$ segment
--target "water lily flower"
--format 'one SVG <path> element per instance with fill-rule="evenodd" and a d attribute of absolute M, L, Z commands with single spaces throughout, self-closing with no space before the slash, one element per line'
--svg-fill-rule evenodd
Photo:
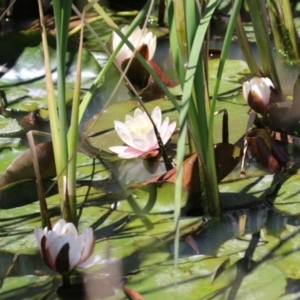
<path fill-rule="evenodd" d="M 159 151 L 159 147 L 152 123 L 146 113 L 137 108 L 134 113 L 134 116 L 126 115 L 125 123 L 118 121 L 114 121 L 116 131 L 119 136 L 128 146 L 118 146 L 108 147 L 112 152 L 117 153 L 119 157 L 129 159 L 141 156 L 144 158 L 154 157 L 158 155 Z M 176 125 L 175 121 L 169 124 L 169 116 L 162 122 L 162 117 L 161 110 L 157 105 L 152 112 L 151 117 L 156 126 L 164 145 L 168 142 L 175 129 Z"/>
<path fill-rule="evenodd" d="M 34 232 L 37 244 L 44 260 L 48 267 L 57 272 L 63 275 L 68 273 L 77 267 L 82 268 L 87 268 L 93 265 L 100 260 L 100 255 L 91 256 L 95 242 L 92 228 L 88 228 L 83 231 L 81 235 L 79 235 L 73 223 L 66 223 L 66 220 L 61 219 L 57 221 L 52 230 L 50 230 L 46 227 L 43 229 L 39 228 L 35 228 Z"/>
<path fill-rule="evenodd" d="M 275 88 L 271 80 L 267 77 L 263 78 L 254 77 L 249 81 L 244 82 L 242 86 L 243 94 L 244 98 L 251 108 L 256 112 L 263 114 L 267 112 L 267 107 L 270 101 L 270 100 L 272 89 L 276 89 Z"/>
<path fill-rule="evenodd" d="M 156 45 L 157 41 L 156 36 L 153 35 L 152 32 L 148 32 L 146 27 L 143 31 L 140 27 L 136 27 L 128 39 L 132 44 L 140 53 L 146 60 L 151 60 L 153 57 L 156 49 Z M 133 53 L 125 43 L 118 53 L 115 59 L 118 65 L 121 66 L 122 62 L 127 59 L 131 57 Z M 111 46 L 113 52 L 121 41 L 121 39 L 117 33 L 113 31 L 111 39 Z M 126 25 L 121 30 L 123 34 L 127 34 L 126 33 L 129 27 L 130 26 Z"/>

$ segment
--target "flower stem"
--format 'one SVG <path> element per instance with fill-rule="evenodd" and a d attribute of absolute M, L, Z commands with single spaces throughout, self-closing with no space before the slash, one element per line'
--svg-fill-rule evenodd
<path fill-rule="evenodd" d="M 71 285 L 70 274 L 66 274 L 68 275 L 62 275 L 62 278 L 63 286 L 67 287 L 65 286 L 70 286 Z"/>

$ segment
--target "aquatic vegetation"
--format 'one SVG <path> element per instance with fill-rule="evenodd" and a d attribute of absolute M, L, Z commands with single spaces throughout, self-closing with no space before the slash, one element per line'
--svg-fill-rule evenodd
<path fill-rule="evenodd" d="M 133 117 L 129 115 L 126 115 L 125 123 L 118 121 L 114 121 L 115 127 L 114 127 L 118 135 L 128 146 L 113 146 L 108 148 L 113 152 L 117 153 L 119 157 L 128 159 L 142 156 L 142 157 L 146 158 L 158 156 L 159 150 L 159 146 L 153 125 L 146 113 L 137 108 L 134 113 Z M 151 117 L 161 137 L 163 144 L 166 144 L 174 132 L 176 125 L 176 121 L 169 123 L 169 117 L 166 117 L 162 123 L 162 117 L 161 110 L 157 105 L 152 112 Z"/>
<path fill-rule="evenodd" d="M 34 231 L 36 241 L 44 260 L 48 267 L 57 272 L 63 275 L 69 273 L 76 267 L 83 268 L 87 268 L 93 265 L 100 260 L 100 255 L 91 256 L 94 248 L 95 241 L 92 228 L 87 228 L 79 235 L 73 223 L 67 223 L 64 219 L 59 219 L 54 226 L 52 230 L 50 230 L 46 227 L 43 229 L 36 227 Z"/>
<path fill-rule="evenodd" d="M 107 12 L 106 7 L 89 0 L 82 12 L 79 37 L 73 36 L 79 46 L 69 58 L 64 60 L 65 42 L 71 34 L 62 4 L 66 5 L 70 14 L 71 1 L 54 1 L 58 35 L 53 50 L 57 50 L 57 58 L 45 43 L 48 37 L 43 29 L 43 48 L 47 72 L 47 90 L 43 79 L 39 85 L 30 82 L 23 88 L 26 78 L 19 78 L 19 83 L 11 82 L 0 96 L 14 107 L 33 98 L 36 107 L 45 107 L 51 124 L 51 143 L 36 145 L 32 140 L 29 150 L 20 155 L 7 148 L 1 152 L 2 177 L 0 181 L 1 227 L 1 296 L 10 300 L 23 293 L 29 299 L 33 293 L 37 299 L 54 298 L 61 288 L 71 284 L 66 294 L 71 299 L 70 291 L 85 291 L 98 289 L 94 297 L 85 296 L 81 299 L 108 298 L 136 298 L 159 299 L 163 297 L 186 299 L 244 299 L 245 295 L 255 298 L 297 298 L 300 290 L 298 261 L 299 251 L 299 175 L 297 161 L 299 153 L 287 148 L 287 141 L 299 141 L 300 79 L 295 83 L 293 101 L 284 84 L 284 95 L 272 64 L 272 52 L 268 47 L 269 30 L 262 28 L 267 20 L 264 1 L 248 0 L 262 67 L 255 62 L 248 68 L 245 62 L 229 59 L 228 54 L 236 24 L 245 2 L 241 0 L 229 2 L 230 14 L 220 58 L 207 61 L 208 39 L 206 33 L 220 9 L 220 1 L 160 1 L 168 10 L 168 24 L 160 41 L 167 51 L 154 57 L 157 39 L 164 32 L 152 23 L 155 18 L 150 17 L 155 1 L 147 1 L 146 6 L 131 19 L 121 13 Z M 29 48 L 26 44 L 6 44 L 7 52 L 1 64 L 8 66 L 6 56 L 13 59 L 10 70 L 0 79 L 4 82 L 9 73 L 32 65 L 32 53 L 42 53 L 40 39 L 34 38 L 38 45 Z M 103 53 L 105 49 L 107 62 L 92 60 L 85 60 L 90 51 Z M 88 45 L 91 41 L 89 27 L 97 34 L 98 49 L 90 49 Z M 89 64 L 95 66 L 94 83 L 85 80 Z M 59 88 L 52 82 L 53 66 L 60 73 Z M 42 88 L 50 103 L 42 105 L 37 93 Z M 72 270 L 94 266 L 86 275 Z M 30 79 L 37 81 L 44 73 L 43 68 Z M 251 51 L 246 34 L 242 48 Z M 34 36 L 28 33 L 21 34 L 28 43 Z M 42 255 L 36 250 L 30 252 L 35 239 Z M 65 106 L 73 99 L 71 116 Z M 40 200 L 41 218 L 37 217 L 37 200 Z M 251 106 L 249 121 L 244 100 Z M 14 58 L 10 52 L 12 48 L 18 50 Z M 249 69 L 253 78 L 241 85 L 249 76 Z M 130 24 L 120 30 L 117 24 Z M 52 269 L 62 275 L 53 277 Z M 110 51 L 104 43 L 110 39 Z M 91 20 L 88 10 L 94 7 Z M 246 53 L 253 61 L 257 56 Z M 114 62 L 121 68 L 110 68 Z M 67 66 L 67 78 L 62 76 Z M 33 111 L 32 106 L 26 106 L 27 111 Z M 240 172 L 240 160 L 245 167 Z M 78 228 L 88 228 L 79 234 Z M 52 167 L 46 174 L 48 162 Z M 84 283 L 77 289 L 78 281 Z M 118 96 L 112 96 L 118 88 Z M 51 226 L 60 217 L 64 218 Z M 260 24 L 254 17 L 261 18 Z"/>
<path fill-rule="evenodd" d="M 275 89 L 273 84 L 271 80 L 269 78 L 265 77 L 265 78 L 254 77 L 249 81 L 244 82 L 242 86 L 243 94 L 245 100 L 254 111 L 263 114 L 267 112 L 267 108 L 270 101 L 271 93 L 272 89 Z"/>

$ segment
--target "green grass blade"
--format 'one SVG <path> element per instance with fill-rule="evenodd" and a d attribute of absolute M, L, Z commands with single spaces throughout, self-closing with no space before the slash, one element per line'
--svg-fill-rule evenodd
<path fill-rule="evenodd" d="M 175 65 L 180 85 L 183 87 L 185 78 L 185 72 L 183 58 L 180 50 L 181 48 L 178 39 L 176 24 L 176 18 L 175 14 L 176 14 L 174 1 L 169 1 L 168 4 L 169 25 L 169 29 L 170 31 L 169 36 L 171 51 Z"/>
<path fill-rule="evenodd" d="M 174 252 L 175 270 L 177 267 L 177 263 L 179 255 L 179 228 L 180 206 L 180 201 L 182 193 L 182 165 L 184 157 L 184 152 L 187 130 L 187 120 L 188 114 L 193 116 L 191 128 L 195 128 L 199 123 L 199 121 L 195 119 L 196 113 L 196 107 L 189 111 L 190 102 L 192 101 L 192 93 L 195 92 L 194 85 L 196 84 L 194 80 L 195 78 L 196 70 L 203 73 L 202 64 L 199 65 L 199 61 L 200 55 L 206 32 L 210 23 L 210 21 L 219 1 L 217 0 L 210 1 L 205 10 L 203 16 L 198 25 L 193 39 L 193 43 L 191 48 L 187 71 L 185 77 L 185 81 L 183 89 L 182 103 L 180 112 L 179 121 L 180 132 L 177 147 L 177 171 L 175 191 L 175 202 L 174 219 L 175 229 Z M 199 112 L 206 118 L 206 110 Z M 207 130 L 207 123 L 204 130 L 204 128 L 199 131 Z M 197 138 L 200 145 L 201 137 Z M 199 74 L 197 72 L 197 78 L 199 78 Z M 202 94 L 202 90 L 198 92 Z M 206 99 L 202 99 L 203 103 Z M 203 153 L 203 149 L 199 150 Z M 193 105 L 197 104 L 195 101 Z M 198 95 L 194 95 L 196 98 Z"/>

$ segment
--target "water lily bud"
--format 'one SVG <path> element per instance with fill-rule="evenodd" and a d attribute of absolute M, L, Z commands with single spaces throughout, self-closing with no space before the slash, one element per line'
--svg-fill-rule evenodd
<path fill-rule="evenodd" d="M 243 94 L 244 98 L 251 108 L 256 112 L 261 114 L 265 114 L 267 112 L 267 108 L 270 101 L 271 92 L 272 90 L 270 89 L 275 89 L 273 84 L 271 80 L 267 77 L 263 78 L 254 77 L 249 81 L 244 82 L 242 86 Z"/>
<path fill-rule="evenodd" d="M 152 60 L 156 49 L 157 39 L 149 30 L 149 33 L 146 27 L 144 31 L 140 27 L 136 27 L 128 39 L 137 50 L 143 56 L 145 60 Z M 125 43 L 121 48 L 117 55 L 115 59 L 118 65 L 121 66 L 122 62 L 127 59 L 132 57 L 133 53 Z M 122 40 L 116 32 L 113 32 L 111 38 L 111 50 L 114 51 Z M 124 35 L 130 26 L 126 25 L 121 30 Z"/>
<path fill-rule="evenodd" d="M 39 228 L 35 228 L 34 232 L 37 244 L 44 260 L 48 267 L 57 272 L 63 275 L 68 273 L 77 267 L 82 268 L 87 268 L 93 265 L 100 260 L 100 255 L 91 256 L 95 242 L 92 228 L 88 228 L 83 231 L 81 235 L 79 235 L 73 223 L 67 223 L 62 219 L 57 221 L 52 230 L 50 230 L 46 227 L 43 229 Z"/>
<path fill-rule="evenodd" d="M 112 152 L 117 153 L 119 157 L 128 159 L 131 158 L 135 158 L 140 156 L 144 158 L 148 158 L 157 156 L 159 147 L 152 123 L 146 113 L 137 108 L 134 113 L 134 116 L 126 115 L 125 123 L 118 121 L 114 121 L 116 131 L 119 136 L 128 146 L 114 146 L 109 148 Z M 168 116 L 162 123 L 162 117 L 161 110 L 157 105 L 150 116 L 155 124 L 164 145 L 168 142 L 174 131 L 176 126 L 176 121 L 169 124 L 169 120 Z"/>

